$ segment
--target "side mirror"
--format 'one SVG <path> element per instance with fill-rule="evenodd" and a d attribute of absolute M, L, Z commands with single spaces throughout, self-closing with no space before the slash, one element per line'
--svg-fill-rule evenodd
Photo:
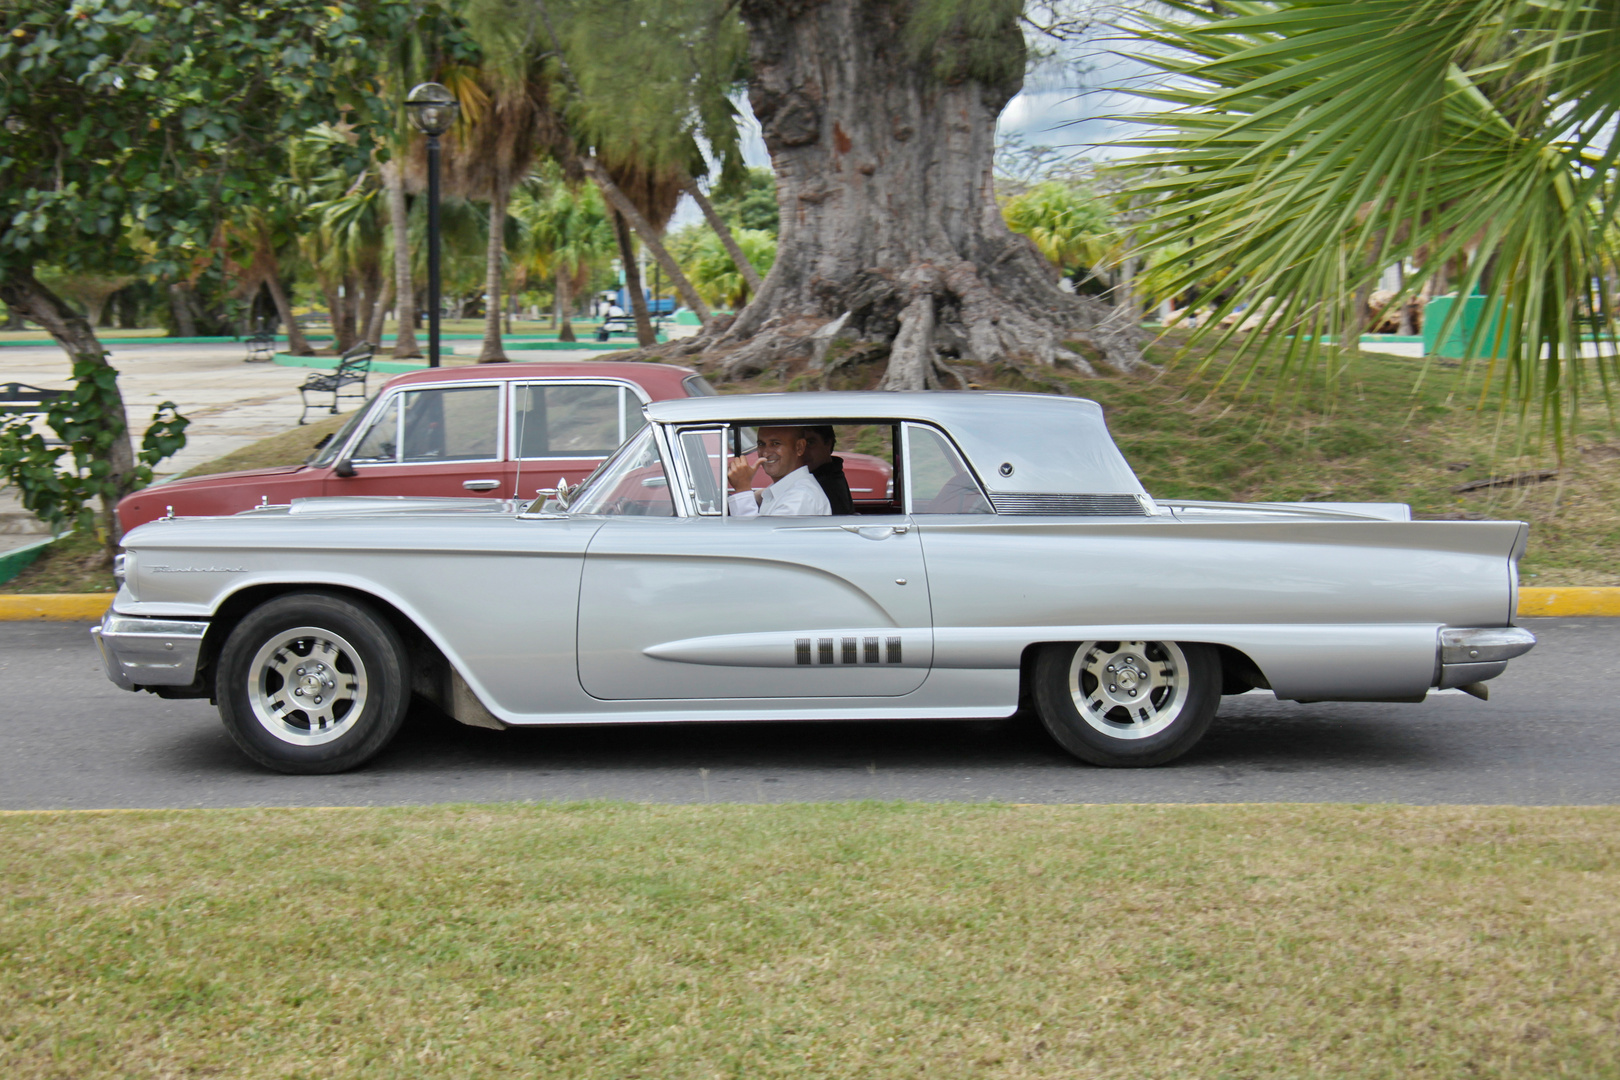
<path fill-rule="evenodd" d="M 333 472 L 335 476 L 343 478 L 350 478 L 357 475 L 357 471 L 350 460 L 347 458 L 341 458 L 333 465 Z"/>
<path fill-rule="evenodd" d="M 576 489 L 570 487 L 565 478 L 560 478 L 556 488 L 545 488 L 536 490 L 536 495 L 549 502 L 556 502 L 561 508 L 566 509 L 571 496 Z"/>

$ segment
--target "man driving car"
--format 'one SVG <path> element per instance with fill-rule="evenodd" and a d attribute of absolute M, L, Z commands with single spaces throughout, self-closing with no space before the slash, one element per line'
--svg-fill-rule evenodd
<path fill-rule="evenodd" d="M 728 482 L 735 492 L 729 498 L 729 511 L 732 516 L 774 515 L 779 516 L 810 516 L 831 514 L 831 503 L 806 465 L 808 442 L 805 429 L 801 427 L 761 427 L 758 433 L 759 467 L 773 480 L 771 486 L 759 492 L 749 489 L 757 465 L 744 458 L 733 458 L 727 470 Z"/>

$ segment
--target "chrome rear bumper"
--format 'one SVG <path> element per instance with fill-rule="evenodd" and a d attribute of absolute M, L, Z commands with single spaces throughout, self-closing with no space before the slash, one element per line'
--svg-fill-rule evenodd
<path fill-rule="evenodd" d="M 132 690 L 150 686 L 188 686 L 195 681 L 203 639 L 209 624 L 205 621 L 147 618 L 122 615 L 109 611 L 98 626 L 91 629 L 110 679 L 123 689 Z"/>
<path fill-rule="evenodd" d="M 1439 631 L 1437 669 L 1435 686 L 1440 689 L 1460 688 L 1492 679 L 1505 672 L 1508 661 L 1529 651 L 1537 642 L 1529 631 L 1516 627 L 1496 628 L 1446 628 Z"/>

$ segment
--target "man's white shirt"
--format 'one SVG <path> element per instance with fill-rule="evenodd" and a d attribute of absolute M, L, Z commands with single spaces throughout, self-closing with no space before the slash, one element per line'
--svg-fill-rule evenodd
<path fill-rule="evenodd" d="M 810 473 L 807 467 L 801 466 L 778 480 L 764 490 L 757 505 L 753 491 L 738 492 L 729 497 L 729 509 L 731 516 L 741 517 L 759 515 L 792 516 L 831 515 L 831 505 L 819 483 Z"/>

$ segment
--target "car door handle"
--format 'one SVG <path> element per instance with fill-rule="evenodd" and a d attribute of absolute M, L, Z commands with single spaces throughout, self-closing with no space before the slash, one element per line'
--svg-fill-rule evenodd
<path fill-rule="evenodd" d="M 479 492 L 494 490 L 499 486 L 499 480 L 493 479 L 476 479 L 464 481 L 462 485 L 465 490 Z"/>
<path fill-rule="evenodd" d="M 903 535 L 909 531 L 909 525 L 866 525 L 846 524 L 839 527 L 867 539 L 876 540 L 886 539 L 895 535 Z"/>

